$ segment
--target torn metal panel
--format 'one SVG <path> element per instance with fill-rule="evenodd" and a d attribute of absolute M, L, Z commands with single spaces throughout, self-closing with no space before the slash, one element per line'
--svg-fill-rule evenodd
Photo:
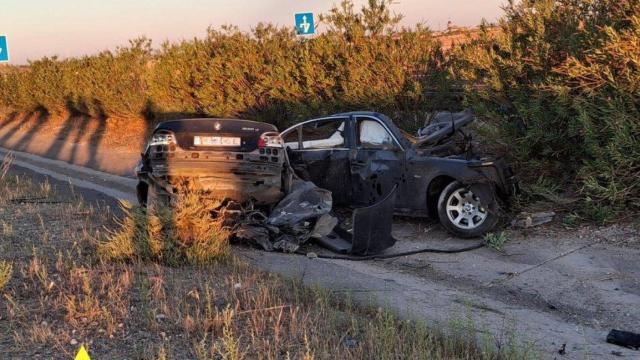
<path fill-rule="evenodd" d="M 305 181 L 294 181 L 291 191 L 273 210 L 267 221 L 268 224 L 275 226 L 287 226 L 292 227 L 304 221 L 319 217 L 330 212 L 332 207 L 332 195 L 330 191 L 319 188 L 311 182 Z"/>
<path fill-rule="evenodd" d="M 356 255 L 370 255 L 377 254 L 391 247 L 395 244 L 396 240 L 391 234 L 393 221 L 393 213 L 397 189 L 397 185 L 377 203 L 371 206 L 355 209 L 352 218 L 352 228 L 350 232 L 338 226 L 329 234 L 316 239 L 317 242 L 327 248 L 339 253 L 346 253 Z"/>
<path fill-rule="evenodd" d="M 435 145 L 444 139 L 455 134 L 456 131 L 468 125 L 474 121 L 475 117 L 473 113 L 470 109 L 464 111 L 455 113 L 446 111 L 436 113 L 424 127 L 418 130 L 418 138 L 415 144 L 417 146 Z"/>

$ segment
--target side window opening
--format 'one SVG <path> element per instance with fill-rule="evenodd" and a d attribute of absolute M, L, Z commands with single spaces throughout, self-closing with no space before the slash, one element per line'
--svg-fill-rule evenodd
<path fill-rule="evenodd" d="M 357 147 L 365 149 L 381 149 L 388 150 L 395 149 L 398 147 L 395 143 L 390 133 L 379 122 L 374 120 L 360 119 L 358 122 L 358 126 Z"/>
<path fill-rule="evenodd" d="M 341 148 L 345 147 L 345 139 L 344 135 L 345 123 L 345 119 L 329 119 L 327 120 L 321 120 L 308 123 L 302 125 L 302 144 L 304 149 L 322 149 Z"/>
<path fill-rule="evenodd" d="M 285 148 L 289 148 L 293 150 L 297 150 L 299 147 L 299 127 L 297 127 L 293 129 L 283 137 L 283 140 Z"/>

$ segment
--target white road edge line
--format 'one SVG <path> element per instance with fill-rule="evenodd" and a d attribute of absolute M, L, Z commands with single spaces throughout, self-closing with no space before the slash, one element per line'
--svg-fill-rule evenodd
<path fill-rule="evenodd" d="M 20 160 L 16 159 L 11 163 L 19 167 L 25 168 L 41 174 L 49 176 L 57 180 L 67 182 L 77 187 L 83 188 L 100 192 L 113 198 L 125 200 L 136 203 L 137 199 L 134 194 L 124 192 L 105 187 L 92 182 L 78 179 L 36 166 Z M 0 152 L 9 152 L 3 148 L 0 148 Z M 102 176 L 102 172 L 98 174 Z"/>
<path fill-rule="evenodd" d="M 135 186 L 137 184 L 137 180 L 133 178 L 116 175 L 96 170 L 86 167 L 59 160 L 47 158 L 29 153 L 5 148 L 0 146 L 0 153 L 13 153 L 17 158 L 19 157 L 36 162 L 48 164 L 59 167 L 67 168 L 75 172 L 94 177 L 100 177 L 114 182 L 131 186 Z M 132 176 L 133 174 L 133 168 L 132 170 Z"/>

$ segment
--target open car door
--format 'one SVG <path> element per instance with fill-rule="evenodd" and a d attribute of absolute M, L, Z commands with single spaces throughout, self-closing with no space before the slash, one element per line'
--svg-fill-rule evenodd
<path fill-rule="evenodd" d="M 331 191 L 333 195 L 333 203 L 341 205 L 351 204 L 351 184 L 349 150 L 349 133 L 350 129 L 349 122 L 349 117 L 332 117 L 308 121 L 286 131 L 282 135 L 289 157 L 289 161 L 295 173 L 304 180 L 311 181 L 319 187 Z"/>
<path fill-rule="evenodd" d="M 398 141 L 380 119 L 370 116 L 356 116 L 354 124 L 354 151 L 351 152 L 350 167 L 352 189 L 353 205 L 358 206 L 370 206 L 380 201 L 390 193 L 396 185 L 400 184 L 405 170 L 405 153 Z M 395 201 L 397 207 L 402 207 L 402 191 L 400 191 Z"/>

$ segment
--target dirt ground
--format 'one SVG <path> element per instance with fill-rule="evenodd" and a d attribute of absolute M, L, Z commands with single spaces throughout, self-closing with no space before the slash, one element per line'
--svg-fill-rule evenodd
<path fill-rule="evenodd" d="M 570 322 L 603 329 L 617 328 L 640 333 L 640 312 L 634 310 L 640 303 L 640 232 L 636 229 L 614 226 L 601 229 L 589 226 L 569 230 L 556 225 L 527 230 L 507 230 L 509 240 L 501 252 L 486 248 L 479 251 L 460 254 L 448 261 L 442 261 L 441 256 L 424 254 L 386 262 L 384 266 L 398 271 L 411 273 L 437 281 L 444 281 L 448 284 L 472 293 L 481 293 L 513 305 L 532 308 L 538 311 L 552 313 Z M 396 222 L 394 233 L 400 241 L 395 251 L 407 250 L 424 246 L 451 243 L 450 237 L 437 223 L 427 227 L 413 219 Z"/>

